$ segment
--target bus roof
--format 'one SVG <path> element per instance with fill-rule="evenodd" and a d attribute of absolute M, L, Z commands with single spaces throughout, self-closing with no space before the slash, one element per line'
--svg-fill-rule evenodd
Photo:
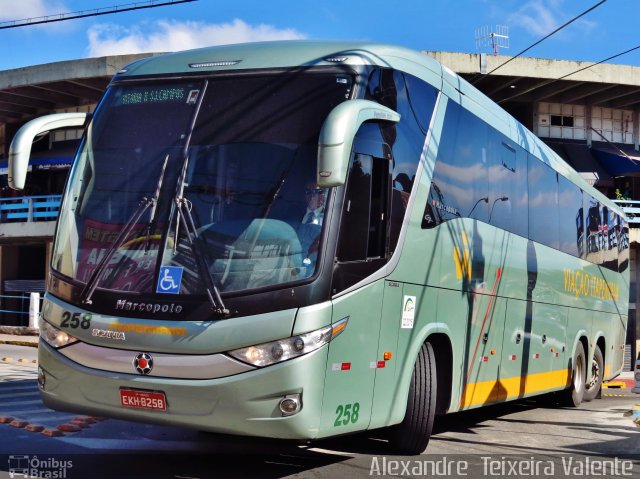
<path fill-rule="evenodd" d="M 391 68 L 409 73 L 430 83 L 449 97 L 482 118 L 523 148 L 543 161 L 559 173 L 619 214 L 624 215 L 619 207 L 590 185 L 549 147 L 502 108 L 454 72 L 426 54 L 400 46 L 362 42 L 314 41 L 297 40 L 248 43 L 209 47 L 150 57 L 135 62 L 123 68 L 113 79 L 119 80 L 130 77 L 202 73 L 273 68 L 300 68 L 316 66 L 347 65 L 355 66 L 370 65 Z"/>

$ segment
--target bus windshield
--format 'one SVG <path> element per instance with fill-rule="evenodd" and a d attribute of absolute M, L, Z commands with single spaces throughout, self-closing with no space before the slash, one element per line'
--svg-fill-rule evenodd
<path fill-rule="evenodd" d="M 54 270 L 78 283 L 93 282 L 98 289 L 143 293 L 204 294 L 211 281 L 221 293 L 279 285 L 309 278 L 315 271 L 328 192 L 315 187 L 317 143 L 321 125 L 333 107 L 352 96 L 353 78 L 340 72 L 312 71 L 217 77 L 194 81 L 152 81 L 112 85 L 107 92 L 87 130 L 70 175 L 59 223 L 52 264 Z"/>

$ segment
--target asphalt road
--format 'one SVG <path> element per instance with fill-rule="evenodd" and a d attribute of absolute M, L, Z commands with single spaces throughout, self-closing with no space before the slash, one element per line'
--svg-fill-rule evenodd
<path fill-rule="evenodd" d="M 290 442 L 229 437 L 173 428 L 108 419 L 90 424 L 76 432 L 68 432 L 58 437 L 51 437 L 7 424 L 0 424 L 0 478 L 10 477 L 11 470 L 15 477 L 112 478 L 285 478 L 434 477 L 640 477 L 640 428 L 634 422 L 640 408 L 640 397 L 623 390 L 607 390 L 603 398 L 572 409 L 546 405 L 541 401 L 523 401 L 450 415 L 439 419 L 429 446 L 422 456 L 405 457 L 390 455 L 384 435 L 370 433 L 304 444 Z M 87 418 L 49 410 L 40 402 L 36 382 L 36 365 L 29 361 L 36 349 L 19 347 L 10 351 L 3 344 L 0 357 L 13 357 L 13 362 L 0 361 L 0 417 L 13 417 L 54 430 L 61 424 L 77 424 Z"/>

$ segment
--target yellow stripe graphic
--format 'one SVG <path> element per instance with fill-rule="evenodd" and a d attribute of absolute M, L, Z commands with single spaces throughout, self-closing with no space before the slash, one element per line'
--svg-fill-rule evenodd
<path fill-rule="evenodd" d="M 567 387 L 570 381 L 569 370 L 565 369 L 559 370 L 501 379 L 493 381 L 486 381 L 467 384 L 463 391 L 459 407 L 463 408 L 497 402 L 501 402 L 512 399 L 516 399 L 530 394 Z"/>

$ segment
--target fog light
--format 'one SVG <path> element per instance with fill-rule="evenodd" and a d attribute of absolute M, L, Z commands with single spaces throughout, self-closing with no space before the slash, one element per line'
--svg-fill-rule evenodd
<path fill-rule="evenodd" d="M 291 394 L 282 399 L 279 404 L 279 408 L 283 416 L 291 416 L 296 414 L 300 411 L 302 406 L 301 401 L 301 394 Z"/>
<path fill-rule="evenodd" d="M 37 380 L 40 387 L 43 391 L 45 389 L 46 379 L 46 375 L 44 370 L 40 367 L 38 367 L 38 375 Z"/>

